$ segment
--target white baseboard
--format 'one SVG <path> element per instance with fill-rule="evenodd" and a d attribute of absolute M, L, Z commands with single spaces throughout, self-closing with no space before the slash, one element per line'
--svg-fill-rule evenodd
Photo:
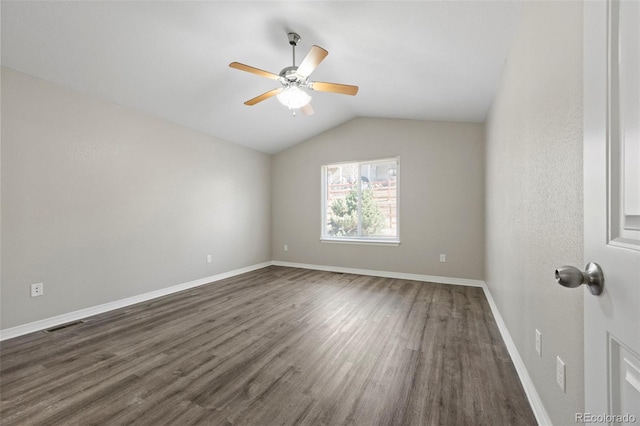
<path fill-rule="evenodd" d="M 297 263 L 277 261 L 272 261 L 272 265 L 279 266 L 317 270 L 333 272 L 346 273 L 391 278 L 419 281 L 448 284 L 469 286 L 478 287 L 483 287 L 484 282 L 480 280 L 435 276 L 395 272 L 353 268 Z"/>
<path fill-rule="evenodd" d="M 224 279 L 266 267 L 271 265 L 271 262 L 265 262 L 203 278 L 131 297 L 72 312 L 6 329 L 0 331 L 0 341 L 39 331 L 113 310 L 121 308 L 164 296 Z"/>
<path fill-rule="evenodd" d="M 511 337 L 504 321 L 486 284 L 484 281 L 482 287 L 489 304 L 497 325 L 517 372 L 537 421 L 540 426 L 552 426 L 552 422 L 532 381 L 516 347 L 515 343 Z"/>

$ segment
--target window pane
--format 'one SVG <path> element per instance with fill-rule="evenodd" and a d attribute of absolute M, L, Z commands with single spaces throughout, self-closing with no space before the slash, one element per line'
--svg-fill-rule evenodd
<path fill-rule="evenodd" d="M 326 234 L 329 236 L 342 237 L 357 237 L 358 235 L 358 165 L 357 163 L 349 163 L 347 164 L 333 165 L 327 166 L 326 171 Z"/>
<path fill-rule="evenodd" d="M 362 181 L 361 192 L 361 235 L 365 237 L 397 237 L 397 162 L 362 163 L 360 171 Z"/>

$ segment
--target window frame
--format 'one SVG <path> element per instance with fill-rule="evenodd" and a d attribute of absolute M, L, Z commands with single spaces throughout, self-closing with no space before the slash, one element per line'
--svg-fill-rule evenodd
<path fill-rule="evenodd" d="M 324 243 L 358 244 L 367 245 L 381 245 L 398 246 L 400 243 L 400 156 L 394 156 L 369 160 L 354 160 L 328 163 L 321 166 L 321 226 L 320 241 Z M 395 178 L 396 182 L 396 236 L 390 237 L 385 237 L 377 236 L 373 237 L 361 236 L 336 237 L 327 234 L 327 171 L 329 167 L 347 164 L 357 164 L 358 174 L 361 175 L 361 166 L 364 164 L 388 163 L 395 162 L 396 166 L 396 174 Z M 358 193 L 360 194 L 362 187 L 362 179 L 358 179 Z"/>

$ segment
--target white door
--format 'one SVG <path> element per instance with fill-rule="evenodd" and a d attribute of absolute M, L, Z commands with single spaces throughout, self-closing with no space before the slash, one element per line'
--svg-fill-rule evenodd
<path fill-rule="evenodd" d="M 622 424 L 629 422 L 640 424 L 640 0 L 599 0 L 584 2 L 584 203 L 585 261 L 598 263 L 603 269 L 605 281 L 603 294 L 594 297 L 585 286 L 584 305 L 585 323 L 585 409 L 597 423 Z"/>

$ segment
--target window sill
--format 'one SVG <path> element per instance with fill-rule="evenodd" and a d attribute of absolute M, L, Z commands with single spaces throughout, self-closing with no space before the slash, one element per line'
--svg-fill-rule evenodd
<path fill-rule="evenodd" d="M 323 243 L 353 244 L 364 245 L 390 246 L 400 246 L 400 240 L 391 240 L 383 239 L 385 240 L 367 239 L 360 239 L 338 238 L 329 238 L 323 237 L 319 239 Z"/>

